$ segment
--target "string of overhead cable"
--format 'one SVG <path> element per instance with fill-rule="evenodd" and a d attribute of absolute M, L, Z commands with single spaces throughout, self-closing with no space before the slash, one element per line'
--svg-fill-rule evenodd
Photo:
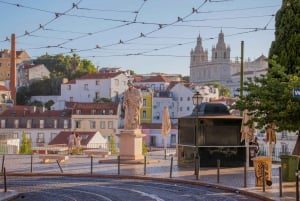
<path fill-rule="evenodd" d="M 116 57 L 125 56 L 138 56 L 136 55 L 143 56 L 152 56 L 147 53 L 149 53 L 154 52 L 166 49 L 175 48 L 173 47 L 181 46 L 189 44 L 193 44 L 194 42 L 195 41 L 191 41 L 189 42 L 176 44 L 154 49 L 142 52 L 133 53 L 127 54 L 109 55 L 103 56 L 94 56 L 96 55 L 90 56 L 86 56 L 89 57 L 93 58 L 98 57 L 113 57 L 118 56 Z M 263 31 L 266 29 L 254 29 L 256 30 L 247 31 L 231 34 L 226 35 L 223 37 L 230 37 L 238 35 L 247 34 L 252 32 Z M 202 40 L 204 41 L 209 40 L 213 40 L 218 38 L 218 36 L 214 37 L 212 37 L 205 39 Z M 182 56 L 180 57 L 184 57 L 186 56 Z M 179 55 L 176 56 L 179 57 Z"/>
<path fill-rule="evenodd" d="M 77 7 L 77 5 L 83 0 L 79 0 L 77 3 L 73 3 L 72 6 L 72 7 L 61 13 L 55 13 L 55 17 L 49 21 L 43 24 L 40 24 L 39 27 L 30 31 L 25 30 L 25 33 L 22 35 L 16 36 L 16 38 L 20 38 L 26 36 L 27 36 L 43 28 L 51 23 L 56 20 L 63 15 L 65 15 L 72 10 Z M 2 1 L 0 1 L 0 3 L 4 3 L 17 6 L 18 7 L 31 9 L 45 12 L 50 13 L 49 11 L 44 10 L 30 7 L 19 4 L 13 4 Z M 0 41 L 1 42 L 8 41 L 6 40 L 2 41 Z M 53 12 L 52 13 L 53 15 Z"/>
<path fill-rule="evenodd" d="M 274 7 L 275 8 L 280 7 L 280 5 L 271 5 L 269 6 L 252 7 L 247 8 L 231 9 L 223 9 L 219 10 L 205 11 L 199 11 L 199 13 L 206 13 L 204 14 L 210 13 L 214 13 L 225 12 L 240 11 L 251 10 L 255 10 L 265 8 L 270 8 Z"/>
<path fill-rule="evenodd" d="M 51 47 L 55 47 L 60 46 L 69 42 L 89 36 L 94 35 L 94 34 L 106 31 L 106 30 L 102 30 L 92 33 L 85 33 L 84 35 L 74 38 L 70 39 L 66 39 L 68 40 L 64 42 L 56 45 L 48 45 L 47 48 Z M 166 26 L 166 24 L 151 23 L 141 22 L 137 22 L 137 21 L 134 23 L 149 24 L 154 24 L 164 27 L 162 26 Z M 116 21 L 120 21 L 124 22 L 124 20 L 118 20 L 102 18 L 98 18 L 98 19 L 109 20 Z M 135 13 L 138 13 L 139 11 L 143 6 L 145 2 L 145 0 L 144 0 L 143 4 L 139 7 L 141 8 Z M 192 27 L 192 25 L 172 25 L 175 26 L 188 26 Z M 41 10 L 45 12 L 54 13 L 56 12 L 47 11 L 43 10 Z M 68 15 L 66 12 L 64 15 L 72 16 L 76 16 L 76 15 Z M 193 11 L 197 11 L 195 12 L 200 13 L 199 11 L 193 9 Z M 25 35 L 31 33 L 26 32 L 25 31 Z M 42 9 L 39 9 L 31 8 L 36 10 L 40 10 Z M 110 28 L 112 29 L 106 29 L 108 30 L 112 30 L 114 27 Z M 116 28 L 123 27 L 121 26 L 117 26 Z M 133 23 L 129 21 L 127 21 L 125 22 L 131 23 Z M 43 27 L 43 30 L 47 30 L 47 29 Z M 78 6 L 74 6 L 77 8 L 78 10 Z M 133 39 L 136 39 L 140 37 L 137 37 Z M 124 26 L 128 25 L 129 24 L 125 24 Z M 239 10 L 240 9 L 236 9 L 234 10 Z M 77 16 L 77 17 L 81 17 L 79 16 Z M 144 36 L 146 35 L 144 34 L 143 34 Z M 30 8 L 32 7 L 27 7 Z M 259 7 L 254 7 L 257 8 Z M 2 0 L 1 2 L 3 2 Z M 25 5 L 24 7 L 26 7 Z M 231 9 L 233 10 L 235 9 Z M 198 25 L 197 27 L 199 27 Z M 251 29 L 250 27 L 249 29 Z M 155 31 L 157 31 L 156 29 Z M 116 44 L 118 44 L 117 42 Z M 53 29 L 52 30 L 53 32 Z"/>
<path fill-rule="evenodd" d="M 125 40 L 120 39 L 119 41 L 111 44 L 100 46 L 103 47 L 109 47 L 117 45 L 126 43 L 144 37 L 161 30 L 162 29 L 173 25 L 177 23 L 182 21 L 195 13 L 197 13 L 197 9 L 198 10 L 203 6 L 204 6 L 207 1 L 208 0 L 205 0 L 202 4 L 195 9 L 194 7 L 192 10 L 192 12 L 181 18 L 182 17 L 178 17 L 177 20 L 172 22 L 168 24 L 163 24 L 165 25 L 160 24 L 158 28 L 146 33 L 140 33 L 140 35 L 129 39 Z M 98 48 L 100 47 L 95 47 L 93 48 L 84 49 L 80 50 L 76 50 L 75 52 L 79 52 L 90 51 Z M 70 53 L 72 52 L 67 52 L 64 54 Z"/>
<path fill-rule="evenodd" d="M 135 22 L 136 21 L 139 14 L 141 10 L 145 4 L 147 0 L 143 0 L 143 1 L 140 7 L 139 7 L 137 11 L 135 11 L 135 16 L 133 21 Z"/>

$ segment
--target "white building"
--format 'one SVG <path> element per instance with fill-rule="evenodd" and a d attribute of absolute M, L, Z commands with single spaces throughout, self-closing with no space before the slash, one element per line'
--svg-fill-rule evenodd
<path fill-rule="evenodd" d="M 53 110 L 65 109 L 65 102 L 94 102 L 102 98 L 106 98 L 110 99 L 114 102 L 119 102 L 122 98 L 124 93 L 127 88 L 127 84 L 128 78 L 127 74 L 123 72 L 109 73 L 103 72 L 98 73 L 86 75 L 74 80 L 67 81 L 61 85 L 61 96 L 35 96 L 31 98 L 31 101 L 38 100 L 36 101 L 46 102 L 52 100 L 56 103 L 50 108 Z"/>

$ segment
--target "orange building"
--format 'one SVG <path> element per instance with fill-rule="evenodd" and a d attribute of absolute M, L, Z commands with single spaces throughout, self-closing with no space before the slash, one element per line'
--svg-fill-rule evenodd
<path fill-rule="evenodd" d="M 0 51 L 0 81 L 9 80 L 10 78 L 11 63 L 11 59 L 10 55 L 11 51 L 7 49 Z M 25 61 L 30 61 L 31 59 L 29 55 L 28 55 L 26 51 L 20 50 L 22 51 L 16 51 L 16 64 L 19 64 Z"/>

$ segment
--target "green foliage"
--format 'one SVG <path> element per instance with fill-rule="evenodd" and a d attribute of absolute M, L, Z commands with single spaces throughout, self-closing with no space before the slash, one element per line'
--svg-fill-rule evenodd
<path fill-rule="evenodd" d="M 190 76 L 183 76 L 182 79 L 183 80 L 187 82 L 189 82 L 190 78 Z"/>
<path fill-rule="evenodd" d="M 17 105 L 26 105 L 28 103 L 30 95 L 30 92 L 28 87 L 19 87 L 16 95 L 17 103 Z"/>
<path fill-rule="evenodd" d="M 285 67 L 285 71 L 289 74 L 300 74 L 300 15 L 299 17 L 300 9 L 300 0 L 283 0 L 281 8 L 276 14 L 275 33 L 275 39 L 272 43 L 269 54 L 269 59 L 272 59 L 275 54 L 277 56 L 275 61 Z"/>
<path fill-rule="evenodd" d="M 48 110 L 50 110 L 52 105 L 54 105 L 54 101 L 52 100 L 47 101 L 44 105 Z"/>
<path fill-rule="evenodd" d="M 219 95 L 222 96 L 226 97 L 230 97 L 230 88 L 226 87 L 227 86 L 222 86 L 221 84 L 214 82 L 210 82 L 206 84 L 209 86 L 213 86 L 214 88 L 218 88 L 219 91 Z"/>
<path fill-rule="evenodd" d="M 112 102 L 112 99 L 110 98 L 106 98 L 105 97 L 98 99 L 94 99 L 94 102 L 100 103 L 100 102 L 104 103 L 105 102 Z"/>
<path fill-rule="evenodd" d="M 21 154 L 31 154 L 32 152 L 32 144 L 30 139 L 28 138 L 27 137 L 25 132 L 23 130 L 22 135 L 22 141 L 19 152 Z"/>
<path fill-rule="evenodd" d="M 242 110 L 248 109 L 253 116 L 252 121 L 257 122 L 257 127 L 261 128 L 266 126 L 270 123 L 275 123 L 277 130 L 299 131 L 300 125 L 300 98 L 293 98 L 292 89 L 300 87 L 300 4 L 300 0 L 283 0 L 281 9 L 276 13 L 275 36 L 275 41 L 272 43 L 269 54 L 269 66 L 268 73 L 264 76 L 249 80 L 245 82 L 244 87 L 245 96 L 240 98 L 237 102 L 235 108 Z"/>
<path fill-rule="evenodd" d="M 112 154 L 117 154 L 118 152 L 116 146 L 115 138 L 114 135 L 111 135 L 109 143 L 109 150 L 111 153 Z"/>
<path fill-rule="evenodd" d="M 43 107 L 43 103 L 40 101 L 32 101 L 34 102 L 30 103 L 30 107 L 31 106 Z"/>
<path fill-rule="evenodd" d="M 257 77 L 253 80 L 250 79 L 244 83 L 244 91 L 246 95 L 242 97 L 238 100 L 233 108 L 238 109 L 242 111 L 248 109 L 249 113 L 253 115 L 252 122 L 257 122 L 257 128 L 262 128 L 273 121 L 278 128 L 278 130 L 282 130 L 297 131 L 300 127 L 300 99 L 294 98 L 292 93 L 292 89 L 299 86 L 300 77 L 296 75 L 292 74 L 287 74 L 284 67 L 271 60 L 272 67 L 265 76 Z"/>

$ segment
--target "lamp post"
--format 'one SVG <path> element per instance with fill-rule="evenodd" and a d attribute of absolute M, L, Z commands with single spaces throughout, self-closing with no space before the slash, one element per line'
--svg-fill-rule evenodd
<path fill-rule="evenodd" d="M 195 141 L 194 144 L 196 148 L 194 160 L 195 164 L 195 174 L 198 181 L 199 173 L 199 155 L 197 146 L 197 142 L 198 136 L 197 138 L 199 131 L 199 124 L 198 120 L 199 114 L 199 105 L 202 103 L 203 97 L 198 91 L 193 95 L 192 99 L 194 106 L 195 104 L 196 110 L 196 118 L 195 125 L 196 123 L 194 134 L 195 132 L 194 141 Z"/>

